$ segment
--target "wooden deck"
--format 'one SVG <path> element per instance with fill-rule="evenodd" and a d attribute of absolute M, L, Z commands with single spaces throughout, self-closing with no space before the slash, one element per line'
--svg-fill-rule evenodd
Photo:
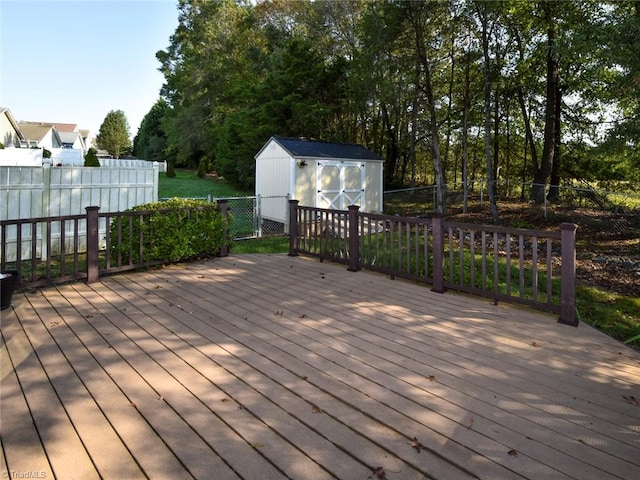
<path fill-rule="evenodd" d="M 383 479 L 635 479 L 640 478 L 640 391 L 640 355 L 584 324 L 576 328 L 558 324 L 552 316 L 451 293 L 435 294 L 426 287 L 368 272 L 349 273 L 342 265 L 283 255 L 237 255 L 226 258 L 110 277 L 90 285 L 77 283 L 14 295 L 14 308 L 1 312 L 1 478 L 113 479 Z"/>

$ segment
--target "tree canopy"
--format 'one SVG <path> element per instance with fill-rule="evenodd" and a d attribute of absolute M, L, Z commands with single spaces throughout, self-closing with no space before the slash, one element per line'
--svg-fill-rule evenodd
<path fill-rule="evenodd" d="M 163 125 L 163 119 L 169 107 L 164 99 L 160 98 L 145 116 L 142 121 L 137 134 L 134 138 L 133 143 L 133 154 L 139 158 L 151 161 L 163 161 L 165 158 L 165 150 L 167 147 L 167 137 Z"/>
<path fill-rule="evenodd" d="M 204 159 L 230 180 L 250 188 L 254 179 L 253 157 L 271 135 L 296 136 L 362 144 L 385 158 L 385 187 L 435 183 L 441 205 L 447 188 L 465 188 L 482 183 L 494 192 L 510 193 L 523 184 L 533 200 L 542 201 L 546 186 L 575 180 L 619 182 L 640 179 L 640 154 L 637 147 L 640 129 L 640 3 L 631 0 L 546 2 L 456 0 L 423 2 L 346 0 L 342 1 L 291 2 L 286 0 L 179 0 L 178 25 L 167 49 L 156 53 L 165 82 L 161 92 L 164 106 L 154 105 L 137 134 L 136 152 L 146 157 L 161 153 L 177 166 L 196 168 Z"/>
<path fill-rule="evenodd" d="M 128 153 L 131 147 L 130 132 L 128 123 L 124 112 L 120 110 L 111 110 L 106 116 L 100 127 L 96 140 L 98 147 L 105 150 L 115 158 L 119 158 L 124 154 Z"/>

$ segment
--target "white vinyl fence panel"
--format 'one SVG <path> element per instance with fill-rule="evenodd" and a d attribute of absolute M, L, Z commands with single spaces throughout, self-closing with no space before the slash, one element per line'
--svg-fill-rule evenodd
<path fill-rule="evenodd" d="M 159 163 L 144 162 L 135 168 L 111 167 L 90 167 L 70 166 L 54 167 L 47 165 L 40 167 L 0 167 L 0 220 L 8 220 L 85 214 L 87 206 L 99 206 L 101 212 L 114 212 L 123 211 L 138 205 L 157 201 Z M 7 260 L 11 261 L 16 258 L 16 247 L 17 229 L 12 227 L 7 230 L 7 238 L 1 240 L 7 243 Z M 54 240 L 60 237 L 60 225 L 52 225 L 52 236 Z M 31 231 L 22 230 L 23 239 L 31 238 Z M 30 258 L 30 252 L 22 250 L 22 259 Z M 44 241 L 40 227 L 36 236 Z M 44 253 L 44 244 L 38 250 L 38 256 Z M 70 230 L 73 226 L 68 222 L 65 229 Z M 82 221 L 82 229 L 86 228 Z"/>

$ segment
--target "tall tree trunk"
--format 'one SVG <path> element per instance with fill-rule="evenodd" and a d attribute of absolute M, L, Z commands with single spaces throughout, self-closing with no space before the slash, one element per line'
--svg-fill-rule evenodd
<path fill-rule="evenodd" d="M 536 171 L 539 167 L 536 144 L 533 135 L 530 118 L 525 101 L 522 87 L 518 87 L 517 94 L 518 92 L 518 99 L 522 115 L 525 128 L 525 153 L 527 152 L 526 147 L 528 144 L 532 160 L 533 170 Z M 526 180 L 527 172 L 525 167 L 523 170 L 522 177 L 523 191 Z"/>
<path fill-rule="evenodd" d="M 505 168 L 505 172 L 502 178 L 506 178 L 506 196 L 510 198 L 511 190 L 511 184 L 510 180 L 511 176 L 511 146 L 510 123 L 510 98 L 507 98 L 506 105 L 505 118 L 506 140 L 506 151 Z"/>
<path fill-rule="evenodd" d="M 427 62 L 423 65 L 425 76 L 424 89 L 427 99 L 430 122 L 430 133 L 436 184 L 437 204 L 437 211 L 444 215 L 446 210 L 446 187 L 440 151 L 437 117 L 432 88 L 430 67 Z"/>
<path fill-rule="evenodd" d="M 398 178 L 399 150 L 397 139 L 396 132 L 391 122 L 386 105 L 383 104 L 381 110 L 382 111 L 383 125 L 386 132 L 386 151 L 385 168 L 389 175 L 388 180 L 392 185 L 396 179 Z"/>
<path fill-rule="evenodd" d="M 448 90 L 447 119 L 447 127 L 445 143 L 444 165 L 445 173 L 445 182 L 446 180 L 446 170 L 451 171 L 450 166 L 450 142 L 452 130 L 452 105 L 454 81 L 455 59 L 455 28 L 452 28 L 451 35 L 450 64 L 450 74 Z"/>
<path fill-rule="evenodd" d="M 463 100 L 463 113 L 462 136 L 462 172 L 463 194 L 463 212 L 466 214 L 468 210 L 468 201 L 469 187 L 468 182 L 469 178 L 468 171 L 468 129 L 469 115 L 470 93 L 470 56 L 467 51 L 466 57 Z"/>
<path fill-rule="evenodd" d="M 488 20 L 486 11 L 481 11 L 480 6 L 476 5 L 482 25 L 482 38 L 484 62 L 484 97 L 485 119 L 485 156 L 487 181 L 490 205 L 493 222 L 497 223 L 499 220 L 494 188 L 494 176 L 491 146 L 491 77 L 490 70 L 489 41 Z"/>
<path fill-rule="evenodd" d="M 542 156 L 538 168 L 534 168 L 534 174 L 532 194 L 532 200 L 538 203 L 543 203 L 545 199 L 545 190 L 551 171 L 555 149 L 556 133 L 557 102 L 556 98 L 559 92 L 557 87 L 559 80 L 559 68 L 556 53 L 556 25 L 551 12 L 552 6 L 547 2 L 543 2 L 542 4 L 547 25 L 547 53 L 546 64 L 547 68 L 546 79 L 546 96 L 544 142 Z"/>
<path fill-rule="evenodd" d="M 411 188 L 415 188 L 416 184 L 416 153 L 417 131 L 417 113 L 419 101 L 418 100 L 418 89 L 416 88 L 414 95 L 412 107 L 411 120 L 410 145 L 410 149 L 411 175 L 411 179 L 410 184 Z"/>
<path fill-rule="evenodd" d="M 560 192 L 559 193 L 561 161 L 560 151 L 561 139 L 561 89 L 558 81 L 556 86 L 557 92 L 555 101 L 556 101 L 555 133 L 553 160 L 550 177 L 550 185 L 548 197 L 548 201 L 556 202 L 559 200 Z"/>
<path fill-rule="evenodd" d="M 499 133 L 500 119 L 499 110 L 501 95 L 500 89 L 498 85 L 496 85 L 494 104 L 494 124 L 493 147 L 493 160 L 492 164 L 493 172 L 493 185 L 492 183 L 493 194 L 497 200 L 498 188 L 499 154 L 500 151 L 499 146 Z"/>
<path fill-rule="evenodd" d="M 425 78 L 420 86 L 426 97 L 429 117 L 429 126 L 436 187 L 436 192 L 437 212 L 444 215 L 446 210 L 446 186 L 441 154 L 436 110 L 432 84 L 431 68 L 426 50 L 423 27 L 420 16 L 420 10 L 423 6 L 417 4 L 408 4 L 410 17 L 415 35 L 415 44 L 417 61 Z"/>

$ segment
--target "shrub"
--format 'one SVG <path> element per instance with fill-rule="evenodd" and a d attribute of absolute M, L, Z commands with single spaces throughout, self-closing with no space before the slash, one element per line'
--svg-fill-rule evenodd
<path fill-rule="evenodd" d="M 121 217 L 122 221 L 114 221 L 110 226 L 111 250 L 112 259 L 117 263 L 135 263 L 165 261 L 177 261 L 218 255 L 223 244 L 224 234 L 229 226 L 229 220 L 223 217 L 217 204 L 198 200 L 172 199 L 165 202 L 157 202 L 137 206 L 126 211 L 131 213 L 140 212 L 140 214 L 131 216 L 129 221 L 126 217 Z M 119 229 L 122 241 L 117 243 Z"/>
<path fill-rule="evenodd" d="M 97 151 L 95 148 L 91 147 L 88 151 L 86 155 L 84 157 L 84 166 L 87 167 L 100 167 L 100 163 L 99 160 L 97 156 Z"/>
<path fill-rule="evenodd" d="M 168 178 L 175 178 L 176 176 L 176 174 L 173 161 L 169 161 L 168 163 L 167 170 L 165 173 Z"/>
<path fill-rule="evenodd" d="M 197 171 L 197 176 L 200 178 L 205 178 L 207 171 L 207 166 L 208 162 L 206 158 L 202 158 L 199 162 L 198 168 Z"/>

